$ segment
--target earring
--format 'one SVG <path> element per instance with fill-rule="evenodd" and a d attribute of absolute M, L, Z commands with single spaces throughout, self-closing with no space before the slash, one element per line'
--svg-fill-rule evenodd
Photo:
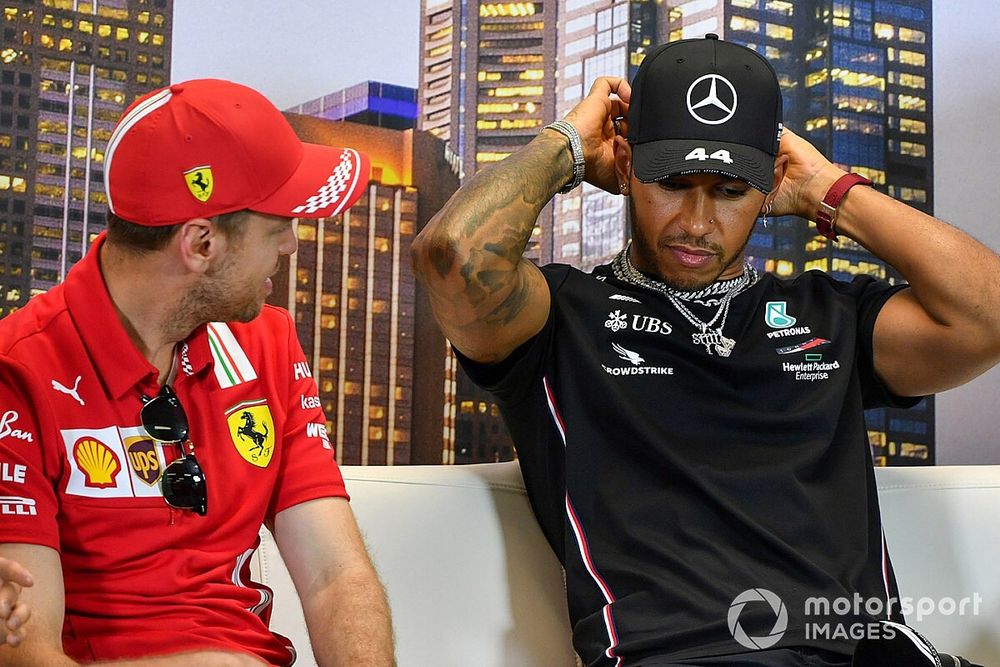
<path fill-rule="evenodd" d="M 623 182 L 619 184 L 620 193 L 623 195 L 627 195 L 628 193 L 628 184 L 624 182 Z"/>
<path fill-rule="evenodd" d="M 772 202 L 767 202 L 767 203 L 762 214 L 762 219 L 763 227 L 766 229 L 768 225 L 767 217 L 770 213 L 772 209 Z"/>

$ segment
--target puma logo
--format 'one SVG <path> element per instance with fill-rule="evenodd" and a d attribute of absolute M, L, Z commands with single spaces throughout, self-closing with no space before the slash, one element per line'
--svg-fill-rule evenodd
<path fill-rule="evenodd" d="M 57 391 L 68 395 L 74 398 L 81 406 L 85 406 L 85 402 L 80 396 L 78 392 L 78 388 L 82 378 L 82 376 L 77 376 L 75 383 L 71 390 L 56 380 L 51 381 L 52 388 Z"/>

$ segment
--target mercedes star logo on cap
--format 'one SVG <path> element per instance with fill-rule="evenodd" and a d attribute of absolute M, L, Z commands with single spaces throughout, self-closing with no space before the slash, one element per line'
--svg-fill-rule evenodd
<path fill-rule="evenodd" d="M 737 93 L 731 82 L 723 76 L 714 73 L 701 76 L 692 83 L 687 92 L 687 107 L 689 112 L 695 119 L 704 124 L 713 125 L 723 124 L 733 117 L 737 106 Z M 693 102 L 696 90 L 699 95 L 697 102 Z M 725 85 L 721 89 L 723 96 L 719 96 L 720 89 L 719 82 Z M 719 111 L 723 114 L 720 118 Z"/>

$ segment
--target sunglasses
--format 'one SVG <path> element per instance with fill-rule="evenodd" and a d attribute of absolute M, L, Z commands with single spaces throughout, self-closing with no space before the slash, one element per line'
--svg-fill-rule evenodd
<path fill-rule="evenodd" d="M 189 427 L 186 414 L 177 396 L 169 385 L 164 385 L 156 397 L 150 398 L 143 396 L 144 405 L 140 414 L 142 426 L 151 439 L 163 443 L 177 443 L 181 449 L 181 456 L 167 465 L 162 474 L 160 484 L 164 500 L 171 508 L 191 510 L 202 516 L 207 513 L 207 490 L 204 473 L 194 454 L 194 446 L 189 439 Z"/>

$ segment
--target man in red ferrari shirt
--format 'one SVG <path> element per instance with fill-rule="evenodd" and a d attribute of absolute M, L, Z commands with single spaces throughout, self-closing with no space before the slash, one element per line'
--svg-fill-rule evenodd
<path fill-rule="evenodd" d="M 35 584 L 20 595 L 33 611 L 30 631 L 18 649 L 0 648 L 0 664 L 53 666 L 86 663 L 161 665 L 292 664 L 295 649 L 268 628 L 272 591 L 249 580 L 249 565 L 262 523 L 272 530 L 301 598 L 316 658 L 323 665 L 392 665 L 393 653 L 388 604 L 354 521 L 333 452 L 322 433 L 326 419 L 318 405 L 317 389 L 287 311 L 263 305 L 280 258 L 297 250 L 293 218 L 336 216 L 360 197 L 368 184 L 369 164 L 357 151 L 301 143 L 273 104 L 250 88 L 219 80 L 197 80 L 171 86 L 141 98 L 127 110 L 110 139 L 104 162 L 110 224 L 63 282 L 0 323 L 0 552 L 31 570 Z"/>

